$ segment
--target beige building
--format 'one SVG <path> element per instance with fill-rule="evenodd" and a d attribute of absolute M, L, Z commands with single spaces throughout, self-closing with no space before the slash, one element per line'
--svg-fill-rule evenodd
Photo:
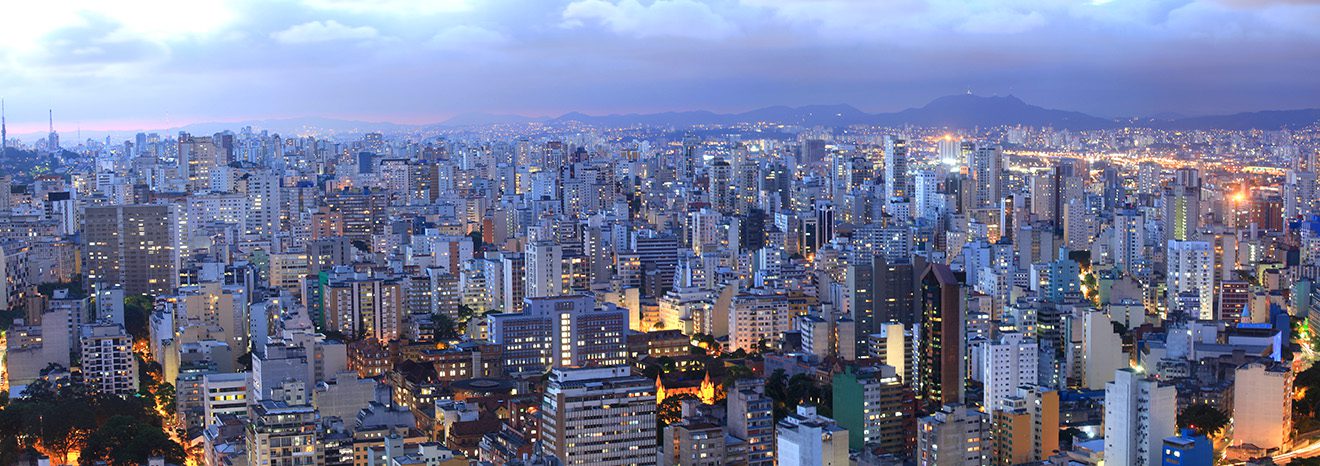
<path fill-rule="evenodd" d="M 1290 446 L 1292 430 L 1292 400 L 1294 373 L 1285 365 L 1256 362 L 1241 366 L 1236 371 L 1234 386 L 1233 425 L 1232 446 L 1252 445 L 1266 451 Z"/>

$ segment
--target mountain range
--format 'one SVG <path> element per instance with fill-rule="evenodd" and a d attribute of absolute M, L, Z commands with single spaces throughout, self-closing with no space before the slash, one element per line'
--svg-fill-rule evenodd
<path fill-rule="evenodd" d="M 1014 96 L 984 96 L 960 94 L 937 98 L 924 106 L 886 113 L 867 113 L 849 105 L 772 106 L 739 113 L 717 113 L 703 110 L 674 112 L 591 115 L 579 112 L 570 112 L 557 117 L 533 117 L 510 114 L 466 113 L 438 123 L 422 125 L 359 121 L 317 117 L 202 123 L 152 131 L 170 134 L 181 130 L 196 134 L 207 134 L 249 126 L 282 134 L 358 134 L 368 131 L 402 132 L 463 128 L 505 124 L 547 123 L 552 124 L 577 123 L 601 126 L 659 126 L 679 128 L 694 126 L 762 122 L 812 127 L 816 126 L 835 127 L 854 125 L 949 127 L 965 129 L 1005 125 L 1020 125 L 1075 130 L 1104 129 L 1123 127 L 1142 127 L 1177 130 L 1220 129 L 1234 130 L 1257 129 L 1265 130 L 1294 129 L 1320 122 L 1320 109 L 1275 110 L 1206 116 L 1186 116 L 1167 114 L 1141 118 L 1105 118 L 1074 111 L 1051 109 L 1029 104 Z M 112 138 L 132 138 L 132 132 L 110 132 Z M 44 137 L 44 133 L 18 136 Z M 83 130 L 92 135 L 107 133 Z"/>

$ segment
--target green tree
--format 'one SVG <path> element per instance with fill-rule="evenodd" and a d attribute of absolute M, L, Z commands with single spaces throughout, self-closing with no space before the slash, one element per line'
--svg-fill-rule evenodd
<path fill-rule="evenodd" d="M 447 341 L 456 340 L 461 337 L 461 333 L 458 329 L 458 323 L 453 320 L 449 315 L 441 313 L 433 314 L 433 318 L 432 322 L 434 326 L 434 331 L 436 340 L 441 341 Z"/>
<path fill-rule="evenodd" d="M 183 448 L 158 427 L 127 416 L 116 416 L 111 418 L 88 438 L 80 459 L 81 465 L 92 465 L 102 460 L 109 466 L 126 466 L 144 464 L 150 457 L 164 457 L 167 463 L 182 464 L 186 455 Z"/>
<path fill-rule="evenodd" d="M 1228 416 L 1212 406 L 1205 404 L 1193 404 L 1178 415 L 1177 423 L 1180 428 L 1191 428 L 1201 435 L 1212 436 L 1220 432 L 1229 422 Z"/>

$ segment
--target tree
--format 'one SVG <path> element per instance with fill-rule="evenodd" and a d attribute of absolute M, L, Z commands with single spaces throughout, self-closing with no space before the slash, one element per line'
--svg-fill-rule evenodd
<path fill-rule="evenodd" d="M 81 465 L 91 465 L 103 460 L 108 466 L 126 466 L 144 464 L 150 457 L 164 457 L 167 464 L 182 464 L 186 455 L 183 448 L 158 427 L 127 416 L 116 416 L 110 419 L 89 437 L 80 459 Z"/>
<path fill-rule="evenodd" d="M 135 341 L 149 339 L 149 334 L 148 323 L 150 315 L 153 312 L 155 297 L 150 295 L 140 294 L 128 296 L 124 299 L 124 309 L 125 329 L 132 336 Z"/>
<path fill-rule="evenodd" d="M 1205 404 L 1195 404 L 1190 406 L 1178 415 L 1177 423 L 1180 428 L 1192 428 L 1200 435 L 1212 436 L 1220 432 L 1229 422 L 1228 416 L 1212 406 Z"/>
<path fill-rule="evenodd" d="M 449 341 L 459 339 L 461 335 L 457 328 L 458 324 L 449 315 L 441 313 L 433 314 L 434 333 L 436 340 L 443 341 Z"/>

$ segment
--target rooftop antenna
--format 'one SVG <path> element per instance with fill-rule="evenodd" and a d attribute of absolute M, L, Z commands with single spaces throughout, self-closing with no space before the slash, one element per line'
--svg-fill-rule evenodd
<path fill-rule="evenodd" d="M 54 133 L 53 126 L 53 111 L 52 109 L 48 109 L 49 123 L 49 131 L 50 133 Z"/>
<path fill-rule="evenodd" d="M 3 99 L 0 99 L 0 157 L 7 155 L 7 135 L 5 118 L 4 103 Z"/>

